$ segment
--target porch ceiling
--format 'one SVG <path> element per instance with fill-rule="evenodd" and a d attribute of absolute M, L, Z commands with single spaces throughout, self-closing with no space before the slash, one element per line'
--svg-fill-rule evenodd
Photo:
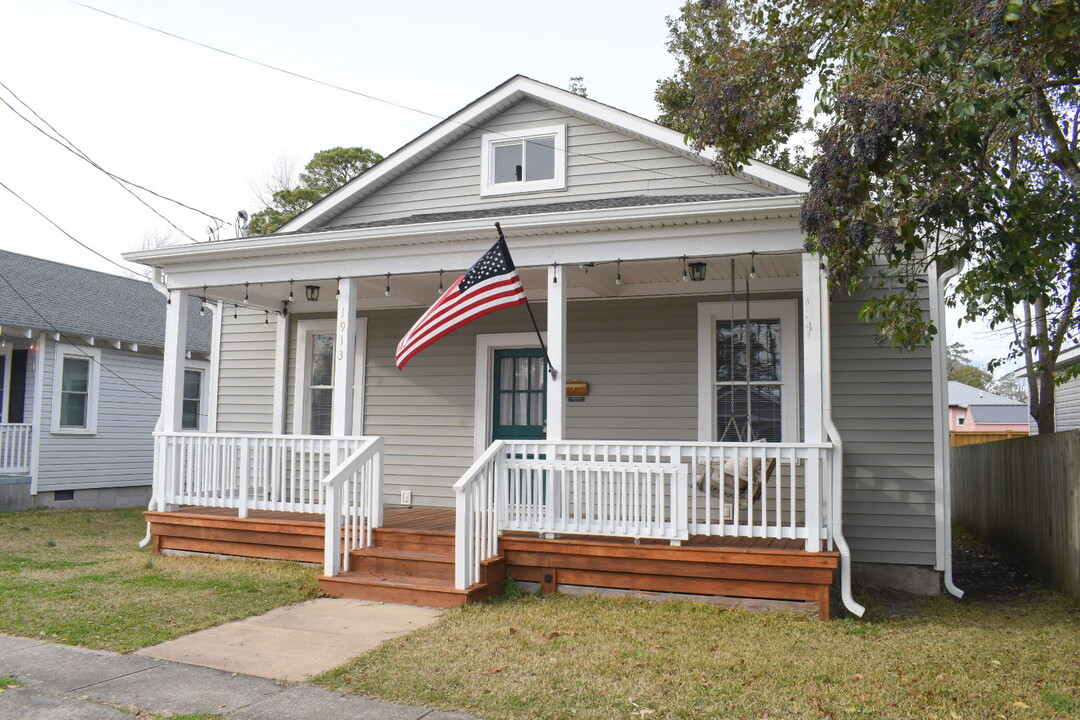
<path fill-rule="evenodd" d="M 753 264 L 752 292 L 774 292 L 799 289 L 801 285 L 801 252 L 789 252 L 774 254 L 756 254 L 752 262 L 749 253 L 732 256 L 688 257 L 686 262 L 706 262 L 706 280 L 699 282 L 683 282 L 683 256 L 641 261 L 629 261 L 563 266 L 569 299 L 650 297 L 668 295 L 728 294 L 731 280 L 730 259 L 735 258 L 737 292 L 743 292 L 745 279 Z M 429 306 L 438 296 L 439 272 L 390 276 L 391 295 L 386 295 L 386 275 L 362 278 L 356 283 L 358 304 L 361 309 L 381 309 Z M 290 282 L 208 287 L 205 292 L 208 299 L 243 305 L 246 293 L 249 307 L 274 311 L 279 310 L 290 294 Z M 333 312 L 337 306 L 336 295 L 337 277 L 313 280 L 297 280 L 292 283 L 293 300 L 289 311 L 305 313 Z M 545 301 L 548 267 L 542 266 L 517 269 L 531 300 Z M 448 267 L 442 274 L 443 287 L 449 287 L 465 269 Z M 306 285 L 319 286 L 319 299 L 313 302 L 305 299 Z M 616 274 L 622 282 L 616 285 Z"/>

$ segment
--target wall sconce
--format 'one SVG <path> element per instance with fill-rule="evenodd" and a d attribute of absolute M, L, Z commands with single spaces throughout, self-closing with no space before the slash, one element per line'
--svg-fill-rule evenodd
<path fill-rule="evenodd" d="M 313 302 L 319 299 L 320 286 L 314 285 L 305 285 L 305 291 L 306 299 Z"/>
<path fill-rule="evenodd" d="M 690 279 L 696 282 L 706 280 L 706 272 L 707 266 L 705 262 L 689 262 Z"/>

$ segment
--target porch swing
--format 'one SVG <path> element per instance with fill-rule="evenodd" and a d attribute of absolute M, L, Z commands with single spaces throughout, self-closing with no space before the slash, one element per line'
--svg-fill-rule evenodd
<path fill-rule="evenodd" d="M 740 509 L 746 510 L 751 500 L 759 500 L 763 485 L 772 477 L 777 458 L 754 457 L 752 451 L 748 451 L 748 455 L 708 461 L 708 482 L 706 479 L 706 460 L 699 460 L 696 472 L 697 488 L 706 492 L 706 482 L 711 496 L 717 498 L 723 497 L 725 503 L 733 507 L 737 499 Z M 756 443 L 767 443 L 767 438 L 755 439 L 753 427 L 752 374 L 753 345 L 751 339 L 750 286 L 751 272 L 745 275 L 744 355 L 745 367 L 746 418 L 745 435 L 736 416 L 736 400 L 734 391 L 729 393 L 729 413 L 727 423 L 720 437 L 725 438 L 733 431 L 737 442 Z M 730 296 L 729 335 L 728 340 L 730 377 L 734 381 L 736 351 L 735 347 L 736 285 L 736 261 L 733 257 L 730 262 L 731 289 Z"/>

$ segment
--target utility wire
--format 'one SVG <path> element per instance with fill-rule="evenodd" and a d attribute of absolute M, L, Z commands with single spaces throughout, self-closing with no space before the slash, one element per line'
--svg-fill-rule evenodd
<path fill-rule="evenodd" d="M 103 173 L 183 235 L 194 242 L 199 242 L 188 234 L 131 190 L 129 186 L 137 188 L 154 196 L 207 217 L 220 226 L 226 225 L 225 221 L 211 214 L 159 193 L 139 184 L 112 173 L 93 160 L 83 151 L 44 118 L 9 87 L 0 80 L 0 85 L 13 97 L 57 136 L 52 136 L 1 97 L 0 101 L 14 113 L 36 130 Z"/>
<path fill-rule="evenodd" d="M 89 251 L 120 269 L 125 273 L 131 273 L 131 270 L 121 265 L 85 243 L 79 240 L 65 230 L 40 210 L 25 199 L 7 185 L 0 181 L 0 187 L 6 190 L 25 205 L 39 215 L 67 237 Z"/>
<path fill-rule="evenodd" d="M 73 4 L 156 33 L 280 73 L 336 90 L 394 107 L 423 115 L 473 130 L 479 130 L 511 139 L 520 139 L 494 129 L 456 120 L 428 111 L 379 97 L 248 57 L 173 33 L 75 0 L 68 0 Z M 682 181 L 689 181 L 699 184 L 719 188 L 721 184 L 698 178 L 681 176 L 649 168 L 641 167 L 625 161 L 614 160 L 596 155 L 574 151 L 566 148 L 567 154 L 622 166 L 632 169 Z"/>

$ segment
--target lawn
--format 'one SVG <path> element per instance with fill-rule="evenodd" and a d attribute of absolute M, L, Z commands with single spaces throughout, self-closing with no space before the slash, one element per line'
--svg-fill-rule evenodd
<path fill-rule="evenodd" d="M 316 680 L 329 688 L 395 701 L 471 712 L 488 720 L 507 718 L 911 718 L 1080 718 L 1080 616 L 1067 599 L 1035 589 L 1004 601 L 959 602 L 943 597 L 914 602 L 900 617 L 879 614 L 867 620 L 844 619 L 827 622 L 791 614 L 757 615 L 696 604 L 649 602 L 625 598 L 573 597 L 523 598 L 461 608 L 434 625 L 387 644 Z"/>
<path fill-rule="evenodd" d="M 36 510 L 0 513 L 0 633 L 22 636 L 37 636 L 59 643 L 123 652 L 154 644 L 194 631 L 317 596 L 317 569 L 296 564 L 204 558 L 155 556 L 137 546 L 146 531 L 140 509 L 117 510 Z"/>

